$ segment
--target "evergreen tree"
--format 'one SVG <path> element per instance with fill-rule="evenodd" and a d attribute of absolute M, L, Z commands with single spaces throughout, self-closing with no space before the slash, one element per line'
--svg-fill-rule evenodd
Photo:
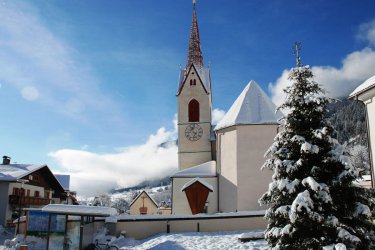
<path fill-rule="evenodd" d="M 327 111 L 326 106 L 331 100 L 323 96 L 324 91 L 313 79 L 313 75 L 309 66 L 301 66 L 298 59 L 297 66 L 290 71 L 289 78 L 292 85 L 284 90 L 287 95 L 286 101 L 278 108 L 288 112 L 281 125 L 281 131 L 277 135 L 273 144 L 268 151 L 270 157 L 263 166 L 275 171 L 268 190 L 260 200 L 261 204 L 269 205 L 266 216 L 269 222 L 265 235 L 267 241 L 273 249 L 324 249 L 367 249 L 375 249 L 374 225 L 370 220 L 371 210 L 374 203 L 372 191 L 355 187 L 352 183 L 359 175 L 358 171 L 351 164 L 345 147 L 332 137 L 334 130 L 325 117 Z"/>

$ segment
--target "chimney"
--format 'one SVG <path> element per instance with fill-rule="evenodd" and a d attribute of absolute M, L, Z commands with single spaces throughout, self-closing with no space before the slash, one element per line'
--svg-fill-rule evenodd
<path fill-rule="evenodd" d="M 5 165 L 9 165 L 10 163 L 11 157 L 7 156 L 3 156 L 3 164 Z"/>

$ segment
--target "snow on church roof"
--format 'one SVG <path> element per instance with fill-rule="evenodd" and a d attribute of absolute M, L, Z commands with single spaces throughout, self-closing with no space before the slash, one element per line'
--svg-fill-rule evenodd
<path fill-rule="evenodd" d="M 213 188 L 212 185 L 211 185 L 198 177 L 195 178 L 189 181 L 185 184 L 184 185 L 181 189 L 181 193 L 182 192 L 186 189 L 193 184 L 197 182 L 201 183 L 202 185 L 206 187 L 212 192 L 213 192 Z"/>
<path fill-rule="evenodd" d="M 178 172 L 171 176 L 172 178 L 177 177 L 211 177 L 216 176 L 216 161 L 209 161 L 202 164 L 189 168 L 182 170 Z"/>
<path fill-rule="evenodd" d="M 368 79 L 356 88 L 349 96 L 351 98 L 358 95 L 367 90 L 373 87 L 375 87 L 375 75 Z"/>
<path fill-rule="evenodd" d="M 251 80 L 249 84 L 245 88 L 233 104 L 229 110 L 223 118 L 217 125 L 214 130 L 222 129 L 230 126 L 242 124 L 276 124 L 283 115 L 281 111 L 276 112 L 276 106 L 259 86 L 255 81 Z"/>

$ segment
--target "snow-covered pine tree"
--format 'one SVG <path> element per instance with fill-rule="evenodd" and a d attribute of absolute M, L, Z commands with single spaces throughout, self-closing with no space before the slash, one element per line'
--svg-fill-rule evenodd
<path fill-rule="evenodd" d="M 309 66 L 301 66 L 297 55 L 297 66 L 290 71 L 289 78 L 292 85 L 284 90 L 287 95 L 286 100 L 279 108 L 288 112 L 282 123 L 280 132 L 275 136 L 275 141 L 268 151 L 270 157 L 263 166 L 275 171 L 268 190 L 260 200 L 261 204 L 269 205 L 266 216 L 269 222 L 265 235 L 267 242 L 274 249 L 375 249 L 375 243 L 374 224 L 369 220 L 373 209 L 374 199 L 373 191 L 353 186 L 353 181 L 358 177 L 359 173 L 351 164 L 344 146 L 332 137 L 333 129 L 325 118 L 326 106 L 331 100 L 323 96 L 324 91 L 313 79 L 313 75 Z"/>

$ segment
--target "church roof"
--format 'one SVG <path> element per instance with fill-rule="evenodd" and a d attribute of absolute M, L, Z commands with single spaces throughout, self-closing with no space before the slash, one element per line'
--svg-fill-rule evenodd
<path fill-rule="evenodd" d="M 200 183 L 207 188 L 212 192 L 214 191 L 213 188 L 213 186 L 208 183 L 200 178 L 198 177 L 195 178 L 189 181 L 185 184 L 184 185 L 181 189 L 181 193 L 182 192 L 190 186 L 195 183 L 198 182 Z"/>
<path fill-rule="evenodd" d="M 200 41 L 198 25 L 196 11 L 196 5 L 194 2 L 192 24 L 191 26 L 189 44 L 186 63 L 186 68 L 187 68 L 193 63 L 197 65 L 203 66 L 203 58 L 201 46 Z"/>
<path fill-rule="evenodd" d="M 276 124 L 283 115 L 281 111 L 276 111 L 276 106 L 259 86 L 256 82 L 252 80 L 245 88 L 233 104 L 229 110 L 223 118 L 217 125 L 214 130 L 222 129 L 230 126 L 244 124 Z"/>
<path fill-rule="evenodd" d="M 178 177 L 212 177 L 216 176 L 216 161 L 209 161 L 202 164 L 192 167 L 179 171 L 170 177 L 173 177 L 171 178 Z"/>
<path fill-rule="evenodd" d="M 201 47 L 199 32 L 196 11 L 196 4 L 194 1 L 193 6 L 193 11 L 192 26 L 191 24 L 189 43 L 188 49 L 185 69 L 180 69 L 180 74 L 178 87 L 178 91 L 177 95 L 179 95 L 181 91 L 186 80 L 187 76 L 192 68 L 193 66 L 200 79 L 207 94 L 211 92 L 211 88 L 210 69 L 205 67 L 203 63 L 203 55 Z"/>
<path fill-rule="evenodd" d="M 366 91 L 374 87 L 375 87 L 375 75 L 368 79 L 356 88 L 349 96 L 351 98 L 355 96 L 357 96 Z"/>

